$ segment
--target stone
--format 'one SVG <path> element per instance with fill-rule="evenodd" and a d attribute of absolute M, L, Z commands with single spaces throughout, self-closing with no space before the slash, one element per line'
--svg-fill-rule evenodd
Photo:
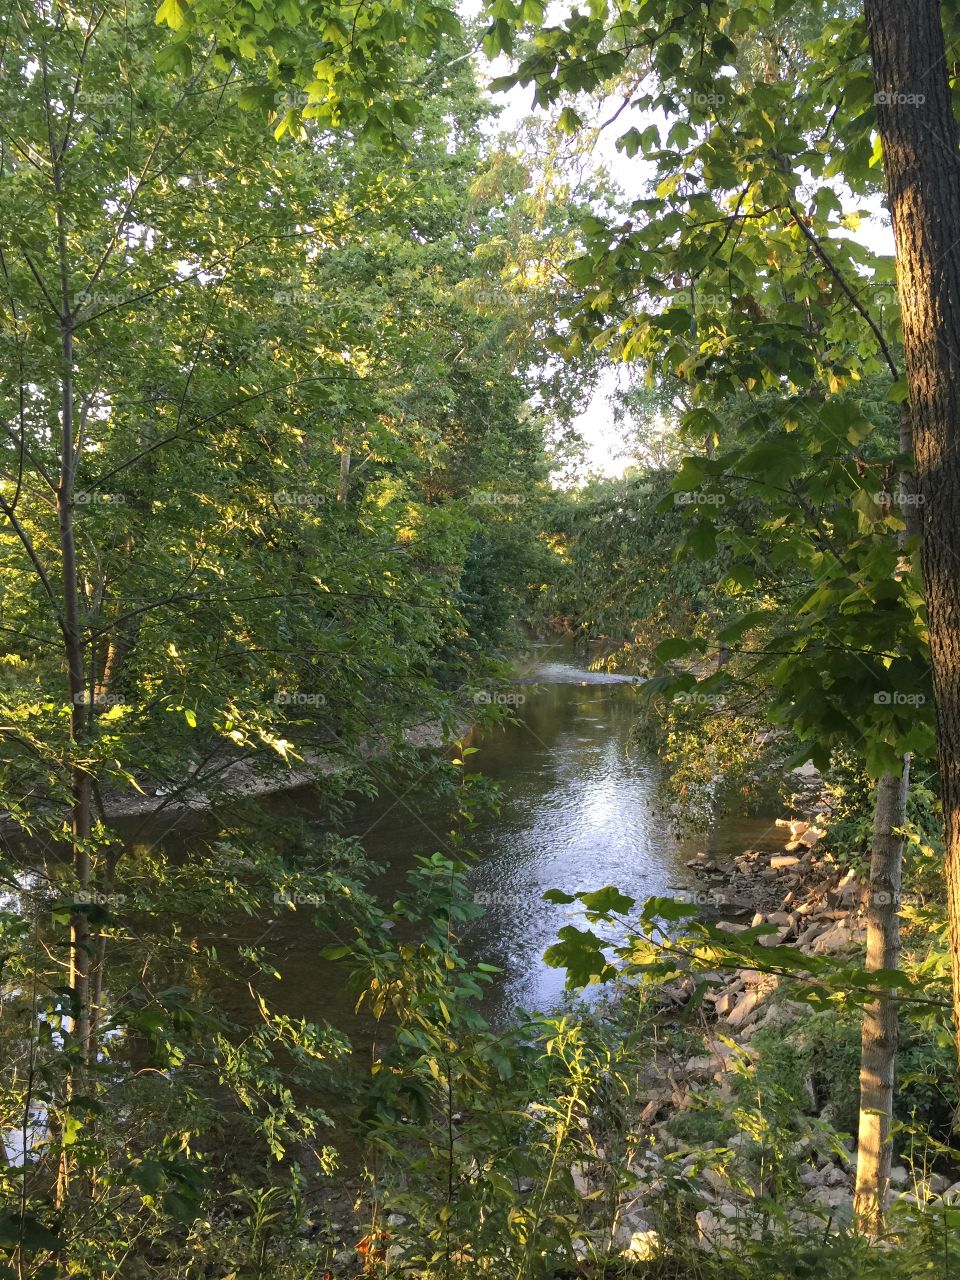
<path fill-rule="evenodd" d="M 850 921 L 841 920 L 815 939 L 811 948 L 813 954 L 834 954 L 845 950 L 862 941 L 865 936 L 865 928 Z"/>
<path fill-rule="evenodd" d="M 815 941 L 828 930 L 828 926 L 815 921 L 801 931 L 797 939 L 797 948 L 805 951 L 812 948 Z"/>
<path fill-rule="evenodd" d="M 759 1019 L 748 1028 L 750 1037 L 762 1030 L 776 1030 L 789 1025 L 797 1020 L 805 1011 L 804 1007 L 797 1002 L 787 1000 L 769 1006 Z"/>
<path fill-rule="evenodd" d="M 909 1185 L 912 1180 L 911 1175 L 907 1168 L 901 1165 L 892 1167 L 890 1171 L 889 1178 L 890 1185 L 896 1187 L 903 1187 Z"/>
<path fill-rule="evenodd" d="M 808 827 L 803 833 L 798 836 L 799 842 L 807 848 L 811 850 L 826 833 L 824 830 L 814 827 Z"/>
<path fill-rule="evenodd" d="M 585 1171 L 585 1166 L 579 1163 L 573 1163 L 571 1167 L 570 1171 L 576 1193 L 583 1198 L 590 1196 L 591 1192 L 591 1187 Z"/>
<path fill-rule="evenodd" d="M 688 1078 L 706 1080 L 724 1070 L 725 1066 L 724 1060 L 717 1055 L 706 1055 L 689 1058 L 684 1066 L 683 1071 Z"/>
<path fill-rule="evenodd" d="M 749 927 L 745 924 L 722 920 L 717 923 L 716 927 L 719 931 L 731 934 L 738 934 L 743 932 Z"/>
<path fill-rule="evenodd" d="M 838 1187 L 819 1186 L 811 1190 L 811 1196 L 822 1205 L 839 1216 L 846 1217 L 852 1216 L 852 1195 L 848 1190 Z"/>
<path fill-rule="evenodd" d="M 708 1166 L 701 1170 L 700 1177 L 703 1182 L 713 1191 L 722 1196 L 731 1193 L 733 1189 L 728 1179 L 717 1170 Z"/>
<path fill-rule="evenodd" d="M 727 1021 L 731 1027 L 738 1029 L 744 1027 L 755 1014 L 759 1006 L 766 997 L 760 988 L 753 988 L 740 997 L 735 1007 L 727 1016 Z"/>
<path fill-rule="evenodd" d="M 634 1230 L 622 1254 L 631 1261 L 648 1261 L 656 1258 L 661 1251 L 660 1235 L 654 1230 Z"/>
<path fill-rule="evenodd" d="M 718 1017 L 726 1017 L 736 1004 L 740 994 L 740 990 L 727 990 L 717 998 L 714 1006 Z"/>
<path fill-rule="evenodd" d="M 776 870 L 792 868 L 798 865 L 800 860 L 795 854 L 788 853 L 786 854 L 773 856 L 770 860 L 770 867 Z"/>
<path fill-rule="evenodd" d="M 758 939 L 759 944 L 764 947 L 774 947 L 782 944 L 787 938 L 792 931 L 790 926 L 786 926 L 777 929 L 775 932 L 762 934 Z"/>
<path fill-rule="evenodd" d="M 780 926 L 794 925 L 795 921 L 791 913 L 782 910 L 769 913 L 767 917 L 767 922 Z"/>

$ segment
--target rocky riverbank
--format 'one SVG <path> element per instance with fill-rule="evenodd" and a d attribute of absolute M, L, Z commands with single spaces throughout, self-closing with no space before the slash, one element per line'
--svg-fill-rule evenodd
<path fill-rule="evenodd" d="M 715 974 L 705 997 L 686 975 L 659 988 L 656 995 L 668 1021 L 686 1009 L 683 1021 L 690 1033 L 680 1054 L 666 1037 L 664 1051 L 638 1088 L 632 1138 L 634 1150 L 612 1228 L 612 1244 L 634 1261 L 654 1257 L 661 1247 L 668 1204 L 671 1233 L 677 1233 L 676 1205 L 683 1202 L 687 1211 L 686 1231 L 700 1249 L 732 1248 L 738 1240 L 777 1230 L 843 1230 L 851 1224 L 856 1141 L 832 1132 L 830 1100 L 819 1096 L 810 1081 L 805 1119 L 774 1167 L 767 1133 L 746 1123 L 736 1082 L 750 1077 L 761 1056 L 753 1041 L 764 1030 L 788 1045 L 792 1027 L 808 1013 L 807 1006 L 786 996 L 786 982 L 775 973 L 745 967 L 723 976 Z M 718 928 L 733 935 L 760 924 L 774 927 L 760 938 L 761 947 L 788 946 L 813 956 L 854 954 L 865 941 L 867 886 L 824 848 L 825 832 L 809 822 L 783 821 L 783 853 L 746 851 L 726 866 L 701 856 L 688 864 L 696 879 L 691 900 L 709 905 L 719 914 Z M 936 1172 L 919 1177 L 902 1165 L 894 1165 L 888 1199 L 906 1209 L 960 1204 L 960 1182 Z M 575 1184 L 585 1200 L 610 1186 L 610 1170 L 601 1164 L 575 1169 Z M 696 1115 L 708 1112 L 718 1121 L 720 1131 L 706 1139 L 693 1139 Z M 584 1257 L 609 1227 L 584 1235 Z M 758 1113 L 777 1106 L 776 1098 L 757 1098 Z M 794 1191 L 784 1195 L 787 1165 Z"/>

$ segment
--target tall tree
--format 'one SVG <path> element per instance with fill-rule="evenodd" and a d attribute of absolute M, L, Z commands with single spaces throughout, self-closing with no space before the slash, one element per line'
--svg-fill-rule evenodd
<path fill-rule="evenodd" d="M 921 511 L 921 555 L 930 640 L 946 845 L 945 873 L 952 961 L 954 1019 L 960 1053 L 960 452 L 960 198 L 960 139 L 952 102 L 940 0 L 920 0 L 908 7 L 891 0 L 864 0 L 874 74 L 877 125 L 881 139 L 888 198 L 896 241 L 897 277 Z"/>

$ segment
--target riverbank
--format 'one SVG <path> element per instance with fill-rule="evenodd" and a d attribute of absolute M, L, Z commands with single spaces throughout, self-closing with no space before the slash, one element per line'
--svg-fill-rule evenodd
<path fill-rule="evenodd" d="M 649 1261 L 684 1244 L 704 1253 L 735 1252 L 744 1240 L 808 1233 L 845 1236 L 852 1231 L 856 1141 L 837 1121 L 859 1104 L 848 1094 L 856 1079 L 849 1074 L 843 1096 L 810 1049 L 811 1027 L 817 1016 L 803 998 L 803 976 L 792 975 L 775 948 L 788 948 L 809 957 L 856 958 L 866 938 L 867 884 L 826 849 L 827 833 L 807 821 L 784 820 L 782 853 L 745 852 L 724 866 L 705 856 L 688 863 L 698 880 L 691 899 L 721 914 L 717 929 L 733 938 L 755 927 L 764 929 L 756 961 L 722 972 L 683 976 L 650 989 L 646 995 L 663 1039 L 655 1066 L 640 1081 L 632 1099 L 628 1146 L 637 1153 L 616 1176 L 624 1184 L 613 1216 L 580 1235 L 584 1259 L 610 1241 L 626 1260 Z M 921 1211 L 946 1213 L 960 1203 L 960 1170 L 919 1169 L 895 1158 L 887 1200 L 894 1222 Z M 612 1170 L 601 1161 L 575 1170 L 576 1184 L 586 1206 L 610 1186 Z M 794 1054 L 801 1097 L 787 1100 L 784 1086 Z"/>

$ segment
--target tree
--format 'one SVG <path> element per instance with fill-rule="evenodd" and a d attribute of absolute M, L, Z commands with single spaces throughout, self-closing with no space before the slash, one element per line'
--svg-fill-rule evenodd
<path fill-rule="evenodd" d="M 946 841 L 945 875 L 952 956 L 954 1017 L 960 1053 L 960 575 L 956 572 L 960 547 L 960 460 L 957 449 L 960 414 L 960 270 L 956 250 L 960 235 L 958 128 L 952 104 L 940 3 L 926 0 L 908 10 L 897 4 L 866 0 L 864 5 L 874 74 L 877 126 L 882 144 L 888 197 L 897 249 L 897 277 L 921 512 L 921 554 L 929 628 Z"/>

